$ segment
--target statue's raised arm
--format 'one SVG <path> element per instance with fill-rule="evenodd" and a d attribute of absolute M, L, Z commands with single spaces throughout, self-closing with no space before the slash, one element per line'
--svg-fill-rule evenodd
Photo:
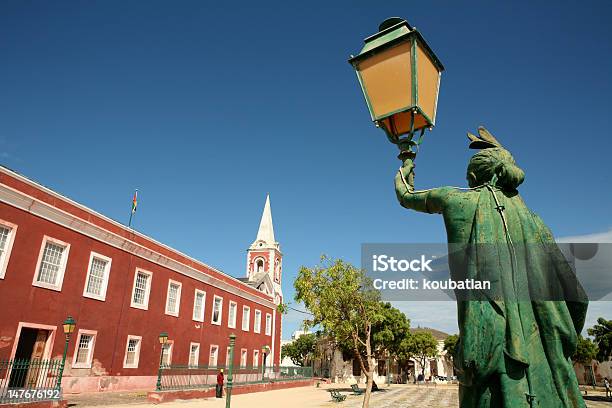
<path fill-rule="evenodd" d="M 405 158 L 402 166 L 398 171 L 395 177 L 395 189 L 398 200 L 403 207 L 421 212 L 434 213 L 442 213 L 445 207 L 446 201 L 450 188 L 446 187 L 417 191 L 414 188 L 414 154 L 411 157 Z"/>

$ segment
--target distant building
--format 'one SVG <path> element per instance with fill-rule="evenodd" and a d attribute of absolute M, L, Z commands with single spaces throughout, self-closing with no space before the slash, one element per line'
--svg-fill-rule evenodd
<path fill-rule="evenodd" d="M 437 376 L 446 377 L 454 376 L 454 372 L 452 360 L 448 358 L 447 353 L 444 349 L 444 342 L 449 335 L 447 333 L 431 328 L 422 328 L 419 327 L 410 329 L 411 333 L 426 332 L 431 333 L 436 340 L 438 353 L 436 357 L 428 360 L 428 361 L 425 365 L 425 379 L 429 379 Z M 412 375 L 421 373 L 422 366 L 415 360 L 411 360 L 412 367 L 409 368 Z"/>
<path fill-rule="evenodd" d="M 357 359 L 346 358 L 340 349 L 335 347 L 333 343 L 323 338 L 319 343 L 314 364 L 315 375 L 330 378 L 332 382 L 349 383 L 354 382 L 361 383 L 365 382 L 365 376 Z M 378 384 L 386 384 L 387 378 L 394 383 L 403 383 L 414 381 L 415 375 L 421 374 L 421 365 L 414 359 L 400 365 L 392 356 L 388 359 L 378 359 L 374 361 L 375 366 L 374 381 Z M 438 353 L 436 357 L 428 360 L 425 365 L 425 379 L 430 380 L 436 377 L 448 377 L 453 376 L 452 362 L 444 349 L 444 341 L 449 335 L 439 330 L 428 328 L 415 328 L 409 330 L 413 333 L 420 332 L 430 332 L 438 342 L 437 347 Z M 387 371 L 388 361 L 391 369 Z"/>
<path fill-rule="evenodd" d="M 593 385 L 593 383 L 602 387 L 604 378 L 607 378 L 612 381 L 612 359 L 602 362 L 592 359 L 591 364 L 575 363 L 573 365 L 579 385 Z"/>
<path fill-rule="evenodd" d="M 71 314 L 78 323 L 69 345 L 63 384 L 64 392 L 146 389 L 154 389 L 161 351 L 158 336 L 163 330 L 169 333 L 169 341 L 163 350 L 163 362 L 169 364 L 225 366 L 228 361 L 228 337 L 231 332 L 237 335 L 233 364 L 244 366 L 279 365 L 282 321 L 276 307 L 281 302 L 282 254 L 274 236 L 269 196 L 266 201 L 257 237 L 247 251 L 246 279 L 237 279 L 110 219 L 10 170 L 0 167 L 0 311 L 0 359 L 60 359 L 64 349 L 63 320 Z M 8 381 L 10 386 L 18 387 L 40 383 L 42 373 L 32 368 L 26 375 L 19 376 L 12 372 L 0 372 L 0 381 Z"/>

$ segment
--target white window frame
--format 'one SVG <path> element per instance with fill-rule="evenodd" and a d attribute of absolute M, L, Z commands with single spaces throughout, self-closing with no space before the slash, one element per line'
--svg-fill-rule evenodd
<path fill-rule="evenodd" d="M 215 344 L 211 344 L 210 346 L 209 353 L 209 357 L 208 366 L 211 367 L 216 367 L 218 366 L 218 362 L 219 346 Z M 213 366 L 211 359 L 213 348 L 215 348 L 216 349 L 215 354 L 215 363 Z"/>
<path fill-rule="evenodd" d="M 200 347 L 200 343 L 195 342 L 191 342 L 189 348 L 189 361 L 188 365 L 191 369 L 192 368 L 199 366 L 199 359 Z M 197 351 L 195 355 L 195 364 L 191 364 L 191 350 L 194 345 L 197 346 Z"/>
<path fill-rule="evenodd" d="M 271 336 L 272 332 L 272 316 L 270 313 L 266 313 L 266 318 L 265 335 L 270 336 Z"/>
<path fill-rule="evenodd" d="M 256 368 L 259 367 L 259 354 L 260 354 L 258 349 L 255 349 L 253 352 L 253 357 L 252 368 Z"/>
<path fill-rule="evenodd" d="M 241 350 L 240 357 L 240 363 L 239 367 L 242 368 L 246 368 L 248 363 L 248 351 L 246 348 L 242 348 Z M 243 362 L 243 355 L 244 357 L 244 365 Z"/>
<path fill-rule="evenodd" d="M 237 306 L 238 306 L 237 302 L 233 301 L 229 301 L 228 312 L 228 328 L 236 328 L 237 314 L 238 310 Z M 232 320 L 231 318 L 231 314 L 232 306 L 234 309 L 234 315 Z"/>
<path fill-rule="evenodd" d="M 171 279 L 169 279 L 168 284 L 165 310 L 165 314 L 170 316 L 179 317 L 180 306 L 181 298 L 182 287 L 182 283 Z M 177 296 L 175 308 L 175 312 L 169 311 L 169 300 L 170 288 L 173 284 L 178 286 Z"/>
<path fill-rule="evenodd" d="M 70 244 L 46 235 L 43 238 L 33 278 L 32 285 L 57 291 L 61 291 L 65 272 L 69 256 Z M 61 246 L 65 248 L 63 253 L 56 280 L 56 284 L 51 284 L 44 282 L 38 282 L 37 279 L 41 265 L 44 252 L 47 242 Z"/>
<path fill-rule="evenodd" d="M 7 228 L 10 230 L 2 258 L 0 258 L 0 279 L 4 279 L 9 260 L 11 254 L 14 241 L 18 226 L 17 225 L 4 220 L 0 219 L 0 226 Z"/>
<path fill-rule="evenodd" d="M 261 333 L 262 311 L 258 309 L 255 309 L 254 315 L 254 319 L 253 332 L 256 333 Z M 259 315 L 259 321 L 257 318 Z"/>
<path fill-rule="evenodd" d="M 163 352 L 163 348 L 166 347 L 168 348 L 168 361 L 164 364 L 169 365 L 173 364 L 172 363 L 173 351 L 174 347 L 174 340 L 167 340 L 167 342 L 162 345 L 162 350 L 160 350 L 160 354 L 161 353 Z M 162 358 L 162 356 L 159 357 Z"/>
<path fill-rule="evenodd" d="M 211 320 L 211 324 L 220 326 L 222 323 L 223 300 L 223 297 L 214 294 L 212 306 Z M 219 319 L 216 323 L 214 320 L 215 308 L 216 300 L 220 298 Z"/>
<path fill-rule="evenodd" d="M 133 286 L 131 293 L 131 302 L 130 306 L 134 308 L 144 310 L 148 310 L 149 299 L 152 283 L 152 279 L 153 273 L 149 271 L 140 268 L 136 268 L 134 273 Z M 142 305 L 134 303 L 134 295 L 136 287 L 136 283 L 139 272 L 145 274 L 149 276 L 148 282 L 145 294 L 144 304 Z"/>
<path fill-rule="evenodd" d="M 242 317 L 242 330 L 248 332 L 250 329 L 250 307 L 245 305 L 243 306 Z M 247 316 L 245 320 L 245 311 L 247 312 Z"/>
<path fill-rule="evenodd" d="M 253 268 L 253 272 L 256 274 L 260 272 L 265 272 L 266 270 L 266 261 L 264 257 L 260 255 L 255 258 L 253 262 L 254 267 Z M 261 261 L 262 261 L 262 269 L 263 270 L 259 271 L 258 266 L 258 262 Z"/>
<path fill-rule="evenodd" d="M 124 355 L 123 366 L 123 368 L 138 368 L 140 353 L 142 345 L 142 336 L 130 335 L 127 336 L 127 337 Z M 130 364 L 127 363 L 127 355 L 129 343 L 131 339 L 135 339 L 138 340 L 137 351 L 135 351 L 135 359 L 134 363 Z"/>
<path fill-rule="evenodd" d="M 79 329 L 78 334 L 76 338 L 76 343 L 73 356 L 72 364 L 72 368 L 76 369 L 81 368 L 89 369 L 92 365 L 93 357 L 97 334 L 97 331 L 91 330 Z M 87 335 L 92 336 L 91 343 L 86 363 L 78 363 L 77 359 L 81 337 L 83 335 Z"/>
<path fill-rule="evenodd" d="M 91 251 L 89 260 L 87 270 L 84 288 L 83 293 L 83 297 L 91 298 L 96 300 L 105 301 L 109 279 L 112 259 L 111 258 L 95 252 Z M 101 289 L 101 293 L 97 295 L 86 291 L 89 283 L 91 268 L 94 258 L 97 258 L 106 262 L 106 266 L 104 270 L 104 275 L 102 284 Z"/>
<path fill-rule="evenodd" d="M 200 322 L 204 322 L 205 311 L 206 293 L 206 292 L 200 289 L 195 289 L 194 295 L 194 299 L 192 316 L 192 320 Z M 202 305 L 201 309 L 200 316 L 196 316 L 195 314 L 196 310 L 196 303 L 197 297 L 199 293 L 203 294 Z"/>

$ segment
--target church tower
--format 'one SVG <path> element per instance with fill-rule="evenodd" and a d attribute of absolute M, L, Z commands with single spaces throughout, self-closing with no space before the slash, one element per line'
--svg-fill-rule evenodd
<path fill-rule="evenodd" d="M 275 239 L 272 218 L 269 195 L 267 195 L 256 239 L 251 245 L 247 251 L 247 271 L 246 275 L 248 282 L 259 290 L 267 293 L 272 296 L 277 304 L 282 301 L 282 291 L 281 287 L 282 271 L 282 255 L 279 244 Z"/>

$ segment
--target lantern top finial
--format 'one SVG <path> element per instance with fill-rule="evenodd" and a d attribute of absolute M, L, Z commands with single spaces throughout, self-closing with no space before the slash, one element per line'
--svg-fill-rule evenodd
<path fill-rule="evenodd" d="M 405 19 L 398 17 L 392 17 L 385 19 L 379 26 L 379 32 L 403 22 L 407 23 Z"/>

